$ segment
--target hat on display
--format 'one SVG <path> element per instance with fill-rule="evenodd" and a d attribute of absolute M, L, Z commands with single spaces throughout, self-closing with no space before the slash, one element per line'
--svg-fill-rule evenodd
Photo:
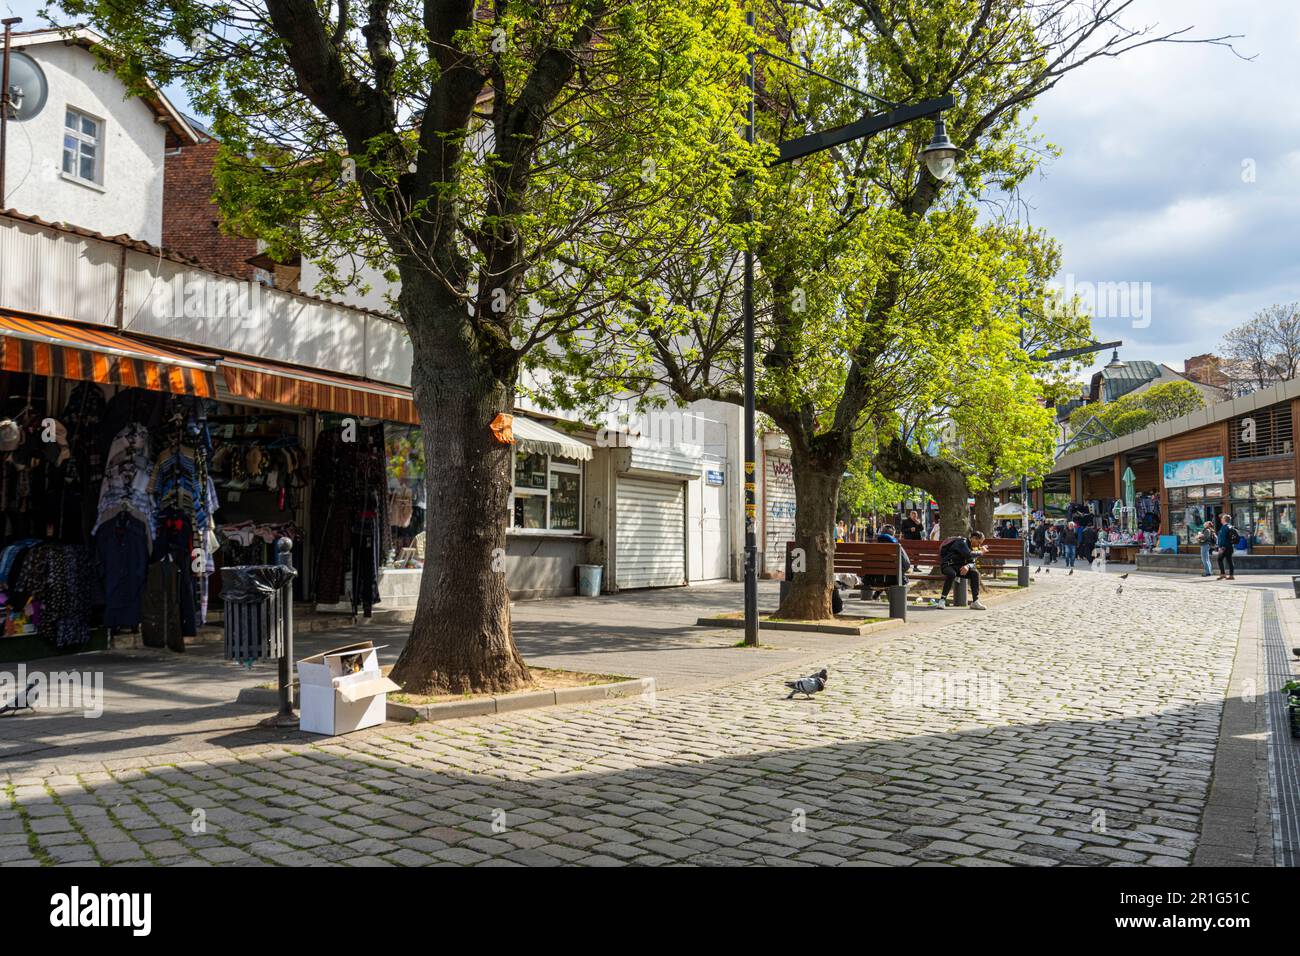
<path fill-rule="evenodd" d="M 11 418 L 0 421 L 0 451 L 6 452 L 15 450 L 23 443 L 23 430 L 19 424 Z"/>

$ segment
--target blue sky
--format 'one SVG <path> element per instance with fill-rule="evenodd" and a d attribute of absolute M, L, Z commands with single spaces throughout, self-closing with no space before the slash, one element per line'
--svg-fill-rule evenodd
<path fill-rule="evenodd" d="M 1023 218 L 1050 231 L 1063 245 L 1061 284 L 1134 283 L 1151 291 L 1144 318 L 1097 316 L 1094 325 L 1101 340 L 1124 339 L 1123 358 L 1161 360 L 1181 370 L 1184 357 L 1216 349 L 1224 331 L 1268 304 L 1300 299 L 1300 262 L 1294 237 L 1300 216 L 1300 101 L 1295 94 L 1294 64 L 1300 49 L 1300 2 L 1287 0 L 1136 0 L 1128 23 L 1195 27 L 1195 35 L 1244 34 L 1235 44 L 1249 62 L 1220 47 L 1160 44 L 1118 59 L 1095 62 L 1067 79 L 1037 102 L 1038 131 L 1065 151 L 1022 188 Z M 38 23 L 39 0 L 0 0 L 0 7 L 26 18 L 25 28 Z"/>

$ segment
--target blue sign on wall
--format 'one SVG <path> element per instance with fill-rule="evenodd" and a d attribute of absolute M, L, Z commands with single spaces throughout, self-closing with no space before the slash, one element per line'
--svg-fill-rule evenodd
<path fill-rule="evenodd" d="M 705 478 L 708 485 L 713 485 L 720 486 L 724 484 L 724 472 L 719 470 L 706 470 Z"/>
<path fill-rule="evenodd" d="M 1215 484 L 1221 484 L 1224 479 L 1224 459 L 1220 456 L 1174 462 L 1165 462 L 1164 467 L 1164 487 L 1169 488 Z"/>

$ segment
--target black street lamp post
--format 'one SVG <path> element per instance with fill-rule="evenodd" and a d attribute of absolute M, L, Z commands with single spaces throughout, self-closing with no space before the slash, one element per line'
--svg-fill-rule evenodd
<path fill-rule="evenodd" d="M 927 167 L 936 178 L 945 180 L 951 177 L 961 152 L 948 138 L 940 112 L 955 105 L 954 97 L 949 95 L 928 99 L 913 105 L 892 104 L 771 53 L 756 45 L 748 53 L 747 84 L 749 95 L 746 111 L 746 142 L 752 146 L 755 136 L 754 116 L 756 91 L 755 72 L 756 55 L 762 54 L 829 81 L 889 107 L 887 111 L 863 117 L 855 122 L 779 143 L 777 165 L 898 127 L 927 116 L 936 116 L 935 136 L 921 152 Z M 745 519 L 744 601 L 745 646 L 758 646 L 756 507 L 755 474 L 756 450 L 754 368 L 755 339 L 753 297 L 753 254 L 747 242 L 743 257 L 744 433 Z M 752 34 L 755 26 L 754 13 L 746 13 L 746 22 Z M 753 222 L 752 207 L 746 207 L 745 222 Z"/>

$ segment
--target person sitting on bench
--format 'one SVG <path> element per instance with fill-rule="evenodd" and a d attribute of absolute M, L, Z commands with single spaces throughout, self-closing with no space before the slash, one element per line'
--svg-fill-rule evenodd
<path fill-rule="evenodd" d="M 903 576 L 901 582 L 893 576 L 883 575 L 867 575 L 862 578 L 861 585 L 865 589 L 870 589 L 870 599 L 874 600 L 878 598 L 885 588 L 908 583 L 906 575 L 911 568 L 910 560 L 905 552 L 900 554 Z M 877 542 L 900 544 L 893 525 L 883 525 L 876 537 Z"/>
<path fill-rule="evenodd" d="M 941 600 L 944 605 L 948 605 L 948 597 L 956 579 L 960 577 L 968 581 L 971 591 L 970 609 L 985 610 L 985 606 L 979 602 L 980 575 L 976 567 L 976 557 L 983 552 L 981 546 L 985 536 L 978 530 L 971 533 L 969 539 L 960 536 L 944 541 L 940 549 L 940 565 L 944 580 Z"/>

